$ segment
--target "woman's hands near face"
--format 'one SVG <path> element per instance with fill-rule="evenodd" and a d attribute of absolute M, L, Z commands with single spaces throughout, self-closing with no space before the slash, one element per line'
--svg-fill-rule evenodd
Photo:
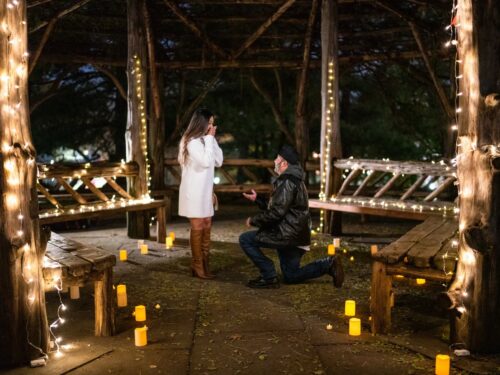
<path fill-rule="evenodd" d="M 211 125 L 209 125 L 207 131 L 207 135 L 210 135 L 215 136 L 216 132 L 217 126 Z"/>

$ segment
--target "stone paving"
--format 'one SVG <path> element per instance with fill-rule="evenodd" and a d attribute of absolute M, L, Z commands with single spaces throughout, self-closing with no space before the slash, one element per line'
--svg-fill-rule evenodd
<path fill-rule="evenodd" d="M 422 342 L 429 353 L 421 354 L 411 348 L 412 336 L 405 330 L 408 319 L 395 320 L 395 327 L 405 333 L 399 336 L 402 345 L 393 344 L 390 336 L 372 337 L 368 330 L 368 309 L 369 261 L 368 252 L 350 250 L 348 255 L 356 258 L 356 263 L 345 260 L 347 277 L 345 288 L 333 289 L 330 277 L 326 276 L 301 285 L 282 285 L 281 289 L 255 290 L 245 287 L 245 281 L 255 275 L 255 270 L 236 245 L 238 234 L 244 230 L 244 216 L 214 222 L 214 237 L 225 242 L 214 242 L 213 264 L 218 276 L 214 281 L 203 281 L 189 276 L 189 251 L 181 247 L 169 252 L 160 244 L 149 240 L 150 255 L 139 255 L 137 241 L 126 238 L 126 228 L 116 227 L 68 232 L 61 234 L 117 255 L 120 248 L 129 249 L 129 262 L 119 262 L 115 268 L 115 283 L 127 284 L 128 306 L 116 310 L 117 336 L 98 338 L 93 337 L 93 300 L 91 287 L 82 288 L 80 300 L 70 300 L 66 293 L 61 296 L 70 309 L 63 313 L 68 322 L 56 330 L 63 338 L 63 357 L 51 359 L 46 367 L 34 369 L 22 368 L 6 372 L 10 374 L 167 374 L 374 374 L 434 374 L 433 354 L 449 352 L 446 343 L 429 333 Z M 359 303 L 358 316 L 363 320 L 363 334 L 355 338 L 349 336 L 347 319 L 343 316 L 343 302 L 354 294 Z M 134 305 L 144 304 L 147 308 L 148 346 L 140 348 L 134 346 L 134 328 L 145 324 L 135 322 L 132 312 Z M 486 360 L 487 366 L 476 366 L 474 373 L 453 367 L 451 374 L 479 374 L 500 373 L 500 362 L 496 357 Z M 439 333 L 447 321 L 441 317 L 419 320 L 417 311 L 415 321 Z M 186 238 L 187 226 L 183 220 L 170 225 L 169 230 L 174 230 L 179 238 Z M 49 319 L 53 319 L 57 301 L 57 293 L 47 293 Z M 325 253 L 311 251 L 306 262 Z M 411 311 L 411 298 L 404 305 Z M 332 324 L 333 330 L 326 330 L 326 324 Z"/>

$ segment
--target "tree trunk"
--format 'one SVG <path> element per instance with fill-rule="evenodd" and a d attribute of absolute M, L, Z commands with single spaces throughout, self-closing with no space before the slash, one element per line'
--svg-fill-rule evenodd
<path fill-rule="evenodd" d="M 321 87 L 322 109 L 321 132 L 321 155 L 320 170 L 321 186 L 320 199 L 327 199 L 340 188 L 341 174 L 334 174 L 334 171 L 332 162 L 334 158 L 340 158 L 342 154 L 340 133 L 339 110 L 338 65 L 338 33 L 337 0 L 323 0 L 321 14 L 321 27 L 322 61 L 321 73 L 322 79 Z M 320 227 L 324 230 L 330 229 L 329 220 L 329 216 L 326 212 L 322 212 Z M 340 230 L 340 213 L 336 213 L 339 219 L 335 224 L 338 232 Z"/>
<path fill-rule="evenodd" d="M 146 101 L 147 93 L 146 89 L 147 75 L 147 57 L 146 34 L 143 19 L 144 0 L 127 0 L 128 44 L 127 69 L 128 88 L 127 99 L 128 108 L 127 115 L 126 145 L 127 161 L 135 161 L 139 167 L 139 176 L 128 182 L 128 191 L 133 197 L 140 198 L 147 197 L 149 193 L 149 171 L 147 145 L 147 105 Z M 146 211 L 128 212 L 127 217 L 128 236 L 132 238 L 149 238 L 149 219 Z"/>
<path fill-rule="evenodd" d="M 0 354 L 0 367 L 19 365 L 42 355 L 36 347 L 44 353 L 48 351 L 48 328 L 42 272 L 44 249 L 41 245 L 39 228 L 35 152 L 31 137 L 27 88 L 27 70 L 28 66 L 27 49 L 26 10 L 24 0 L 14 5 L 9 1 L 0 0 L 0 19 L 4 20 L 0 36 L 0 69 L 2 82 L 0 88 L 0 172 L 0 340 L 2 347 Z"/>
<path fill-rule="evenodd" d="M 459 0 L 458 5 L 457 17 L 460 24 L 458 49 L 462 79 L 459 86 L 463 94 L 460 98 L 459 129 L 457 163 L 460 213 L 459 220 L 459 258 L 455 278 L 448 291 L 452 304 L 452 311 L 455 315 L 452 321 L 451 338 L 452 342 L 462 342 L 473 352 L 500 352 L 500 319 L 500 238 L 500 154 L 498 148 L 500 141 L 500 73 L 498 57 L 500 52 L 500 31 L 497 24 L 500 19 L 500 3 L 496 1 L 485 1 Z"/>

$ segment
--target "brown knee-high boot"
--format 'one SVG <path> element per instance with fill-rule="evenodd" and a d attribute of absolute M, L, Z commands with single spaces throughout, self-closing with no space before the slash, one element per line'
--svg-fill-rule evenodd
<path fill-rule="evenodd" d="M 202 244 L 203 266 L 205 275 L 209 278 L 213 278 L 216 276 L 210 272 L 209 267 L 209 256 L 211 241 L 210 236 L 211 238 L 211 228 L 203 228 Z"/>
<path fill-rule="evenodd" d="M 208 278 L 205 273 L 203 265 L 202 242 L 203 230 L 191 229 L 190 234 L 190 243 L 192 254 L 192 258 L 191 267 L 192 275 L 202 279 L 206 279 Z"/>

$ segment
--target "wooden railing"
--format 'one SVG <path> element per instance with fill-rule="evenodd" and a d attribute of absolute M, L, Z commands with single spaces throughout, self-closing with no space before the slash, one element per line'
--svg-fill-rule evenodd
<path fill-rule="evenodd" d="M 438 163 L 430 162 L 407 162 L 384 160 L 352 159 L 341 159 L 334 161 L 335 173 L 343 173 L 343 181 L 339 191 L 328 199 L 323 200 L 315 199 L 310 200 L 311 207 L 329 210 L 406 218 L 424 219 L 430 215 L 437 214 L 445 216 L 453 216 L 458 212 L 454 201 L 457 196 L 455 185 L 456 177 L 456 168 L 443 162 Z"/>
<path fill-rule="evenodd" d="M 215 175 L 216 177 L 215 192 L 221 192 L 234 193 L 246 191 L 253 189 L 258 192 L 269 192 L 271 189 L 271 178 L 277 174 L 274 171 L 274 164 L 273 160 L 254 159 L 225 159 L 222 167 L 216 169 Z M 180 167 L 176 159 L 167 159 L 165 163 L 167 172 L 167 176 L 172 182 L 167 184 L 167 189 L 177 189 L 181 180 L 181 172 Z M 307 162 L 306 167 L 306 172 L 313 172 L 308 184 L 310 193 L 317 193 L 319 190 L 318 184 L 314 183 L 314 176 L 319 167 L 319 162 Z"/>

